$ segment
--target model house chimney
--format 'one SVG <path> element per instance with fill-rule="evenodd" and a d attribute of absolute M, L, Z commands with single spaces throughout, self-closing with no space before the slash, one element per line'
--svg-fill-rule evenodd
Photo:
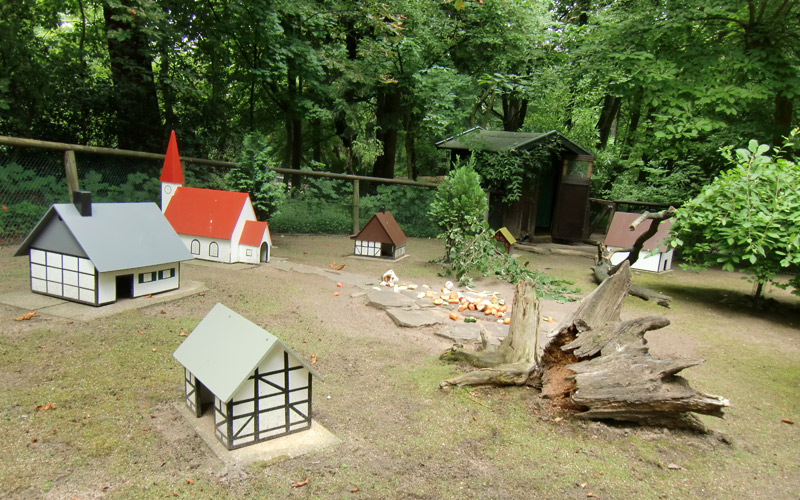
<path fill-rule="evenodd" d="M 92 215 L 92 199 L 90 191 L 73 191 L 73 203 L 81 216 L 88 217 Z"/>

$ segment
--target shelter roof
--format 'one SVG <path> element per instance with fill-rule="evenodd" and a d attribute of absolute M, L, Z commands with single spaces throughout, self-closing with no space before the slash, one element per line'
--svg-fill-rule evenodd
<path fill-rule="evenodd" d="M 244 207 L 249 200 L 249 195 L 245 193 L 185 187 L 178 187 L 168 205 L 164 215 L 177 233 L 189 235 L 221 239 L 230 239 Z"/>
<path fill-rule="evenodd" d="M 78 246 L 93 263 L 99 273 L 189 260 L 193 258 L 162 214 L 157 205 L 151 202 L 141 203 L 92 203 L 92 215 L 82 217 L 73 204 L 53 204 L 19 247 L 15 255 L 25 255 L 31 247 L 57 250 L 65 245 Z"/>
<path fill-rule="evenodd" d="M 651 224 L 659 222 L 652 220 L 643 222 L 637 226 L 635 230 L 631 231 L 629 226 L 641 215 L 636 213 L 620 212 L 616 212 L 613 217 L 606 237 L 604 243 L 607 247 L 616 247 L 625 248 L 632 247 L 639 236 L 648 230 Z M 672 220 L 668 219 L 660 222 L 656 234 L 644 242 L 642 249 L 648 252 L 658 248 L 662 251 L 668 250 L 662 242 L 668 237 L 672 224 Z"/>
<path fill-rule="evenodd" d="M 390 212 L 378 212 L 368 221 L 358 234 L 350 237 L 354 239 L 365 241 L 377 241 L 398 246 L 405 244 L 408 239 Z"/>
<path fill-rule="evenodd" d="M 217 303 L 172 355 L 216 396 L 227 403 L 255 370 L 275 348 L 282 348 L 312 374 L 319 379 L 323 380 L 317 371 L 306 363 L 278 338 L 220 303 Z"/>
<path fill-rule="evenodd" d="M 592 156 L 591 152 L 571 140 L 556 130 L 540 133 L 497 131 L 491 131 L 477 126 L 437 142 L 435 147 L 442 149 L 476 150 L 497 152 L 515 150 L 527 150 L 541 144 L 545 144 L 549 141 L 556 141 L 565 149 L 577 155 L 585 155 Z"/>

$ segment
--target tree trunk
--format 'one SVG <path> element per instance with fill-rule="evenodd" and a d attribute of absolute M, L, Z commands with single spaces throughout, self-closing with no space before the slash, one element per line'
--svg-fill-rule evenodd
<path fill-rule="evenodd" d="M 507 94 L 502 94 L 503 122 L 503 130 L 506 131 L 516 132 L 521 128 L 524 123 L 526 115 L 528 102 L 527 99 L 513 97 Z"/>
<path fill-rule="evenodd" d="M 414 136 L 415 126 L 416 121 L 413 117 L 409 116 L 404 121 L 404 126 L 405 132 L 404 136 L 407 170 L 407 175 L 410 180 L 416 180 L 417 176 L 416 161 L 416 152 Z"/>
<path fill-rule="evenodd" d="M 517 285 L 512 312 L 511 330 L 497 352 L 476 354 L 454 348 L 441 356 L 446 360 L 463 360 L 483 368 L 440 383 L 440 387 L 468 385 L 536 385 L 542 388 L 542 397 L 549 398 L 553 405 L 575 412 L 578 418 L 628 421 L 642 424 L 701 430 L 706 429 L 691 412 L 721 417 L 729 402 L 721 397 L 695 392 L 686 380 L 676 375 L 682 369 L 702 363 L 703 359 L 655 359 L 650 356 L 644 337 L 645 332 L 668 326 L 669 320 L 660 316 L 650 316 L 627 321 L 620 321 L 621 306 L 629 290 L 631 279 L 629 263 L 625 260 L 617 272 L 602 282 L 600 286 L 578 303 L 568 316 L 554 329 L 540 358 L 538 342 L 539 306 L 532 283 L 524 282 Z"/>
<path fill-rule="evenodd" d="M 140 26 L 145 20 L 139 20 L 135 13 L 131 14 L 125 7 L 114 8 L 107 2 L 103 2 L 103 11 L 110 61 L 111 74 L 115 90 L 116 132 L 119 148 L 142 151 L 156 151 L 163 147 L 161 134 L 162 126 L 149 48 L 150 41 Z M 133 21 L 123 20 L 133 15 Z"/>
<path fill-rule="evenodd" d="M 538 366 L 538 346 L 539 340 L 540 306 L 536 293 L 535 285 L 531 281 L 525 280 L 516 285 L 511 314 L 511 321 L 508 336 L 502 341 L 498 351 L 478 354 L 456 349 L 450 350 L 442 355 L 442 359 L 451 361 L 464 360 L 477 367 L 483 368 L 440 383 L 440 387 L 471 385 L 524 385 Z"/>
<path fill-rule="evenodd" d="M 785 96 L 783 92 L 780 92 L 775 95 L 775 111 L 774 115 L 775 133 L 773 139 L 773 144 L 777 147 L 782 147 L 786 142 L 785 137 L 789 136 L 792 124 L 793 106 L 793 100 Z M 784 154 L 791 154 L 788 151 Z"/>
<path fill-rule="evenodd" d="M 376 120 L 377 127 L 376 138 L 383 143 L 383 153 L 376 158 L 373 168 L 373 177 L 394 178 L 394 172 L 398 133 L 400 125 L 401 92 L 397 85 L 385 85 L 379 87 L 377 97 Z"/>
<path fill-rule="evenodd" d="M 599 140 L 598 138 L 597 148 L 601 150 L 606 147 L 612 128 L 620 109 L 621 101 L 620 97 L 610 95 L 606 95 L 604 99 L 602 110 L 596 126 L 598 132 Z"/>

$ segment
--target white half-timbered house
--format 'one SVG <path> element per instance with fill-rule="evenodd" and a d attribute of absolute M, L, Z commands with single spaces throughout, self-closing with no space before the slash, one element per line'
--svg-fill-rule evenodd
<path fill-rule="evenodd" d="M 30 285 L 32 292 L 97 306 L 114 302 L 121 298 L 132 298 L 177 289 L 180 285 L 180 262 L 193 259 L 155 203 L 92 203 L 89 192 L 75 192 L 75 204 L 53 204 L 28 235 L 16 252 L 16 256 L 29 255 Z"/>
<path fill-rule="evenodd" d="M 172 355 L 184 366 L 184 392 L 187 406 L 199 418 L 207 411 L 213 411 L 215 436 L 229 450 L 309 429 L 311 424 L 313 378 L 323 379 L 312 367 L 305 363 L 281 341 L 271 334 L 225 306 L 217 303 Z"/>
<path fill-rule="evenodd" d="M 397 259 L 405 255 L 406 236 L 390 212 L 381 211 L 373 215 L 357 235 L 350 236 L 354 240 L 354 255 L 380 258 Z"/>

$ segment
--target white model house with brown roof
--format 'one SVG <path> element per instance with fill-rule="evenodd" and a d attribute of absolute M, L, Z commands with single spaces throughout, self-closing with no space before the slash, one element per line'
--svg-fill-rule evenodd
<path fill-rule="evenodd" d="M 155 203 L 92 203 L 89 192 L 75 192 L 75 204 L 53 204 L 25 239 L 14 255 L 29 255 L 31 291 L 37 293 L 93 305 L 112 303 L 121 298 L 132 298 L 177 289 L 180 285 L 180 262 L 193 259 Z"/>
<path fill-rule="evenodd" d="M 673 249 L 664 243 L 669 234 L 671 226 L 671 220 L 658 221 L 650 220 L 638 225 L 634 230 L 630 230 L 630 225 L 641 215 L 636 213 L 620 212 L 615 212 L 610 225 L 604 243 L 609 250 L 618 250 L 632 247 L 638 238 L 649 229 L 650 224 L 659 224 L 656 234 L 645 241 L 638 259 L 630 268 L 653 272 L 664 272 L 670 270 L 673 257 Z M 611 262 L 614 266 L 626 259 L 630 253 L 626 251 L 616 251 L 611 257 Z"/>
<path fill-rule="evenodd" d="M 351 236 L 354 241 L 354 255 L 381 258 L 397 259 L 405 255 L 406 236 L 390 212 L 382 211 L 374 214 L 357 235 Z"/>
<path fill-rule="evenodd" d="M 275 336 L 218 302 L 177 349 L 173 355 L 184 368 L 184 396 L 186 404 L 198 418 L 212 408 L 216 438 L 229 450 L 309 429 L 311 425 L 313 377 L 323 380 L 315 369 L 304 362 L 287 346 Z"/>
<path fill-rule="evenodd" d="M 186 187 L 182 186 L 184 179 L 174 131 L 171 135 L 161 175 L 162 192 L 162 211 L 189 251 L 195 258 L 227 263 L 243 262 L 250 263 L 268 262 L 270 257 L 271 237 L 267 223 L 257 220 L 249 195 L 245 193 Z"/>

